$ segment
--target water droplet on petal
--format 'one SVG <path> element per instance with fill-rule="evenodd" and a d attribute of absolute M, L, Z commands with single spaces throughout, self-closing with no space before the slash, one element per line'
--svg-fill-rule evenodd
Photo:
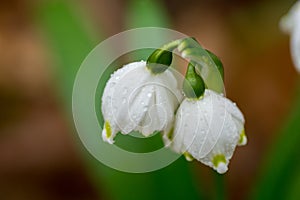
<path fill-rule="evenodd" d="M 127 100 L 125 99 L 127 98 L 123 98 L 122 101 L 123 104 L 125 104 Z"/>
<path fill-rule="evenodd" d="M 116 80 L 120 80 L 118 79 L 121 77 L 117 76 L 115 78 Z"/>
<path fill-rule="evenodd" d="M 148 93 L 147 96 L 150 98 L 152 95 L 152 93 Z"/>

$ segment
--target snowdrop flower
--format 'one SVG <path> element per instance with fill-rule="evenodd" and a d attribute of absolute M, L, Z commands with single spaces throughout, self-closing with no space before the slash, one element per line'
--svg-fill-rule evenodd
<path fill-rule="evenodd" d="M 164 143 L 177 153 L 182 153 L 186 156 L 187 160 L 191 160 L 194 158 L 206 165 L 210 166 L 219 173 L 225 173 L 228 169 L 228 164 L 237 145 L 244 145 L 248 142 L 244 130 L 244 125 L 245 121 L 243 115 L 236 105 L 228 99 L 208 89 L 205 89 L 205 85 L 202 79 L 195 71 L 194 65 L 189 64 L 183 88 L 186 97 L 181 104 L 176 114 L 176 117 L 174 130 L 167 135 L 164 135 Z"/>
<path fill-rule="evenodd" d="M 291 35 L 291 39 L 290 44 L 292 58 L 298 72 L 300 72 L 300 1 L 299 1 L 294 4 L 294 5 L 286 15 L 281 18 L 280 23 L 280 28 L 285 32 Z"/>
<path fill-rule="evenodd" d="M 174 113 L 183 97 L 179 89 L 179 83 L 177 79 L 170 69 L 166 68 L 171 64 L 172 58 L 172 54 L 161 50 L 157 50 L 148 58 L 147 62 L 143 61 L 130 63 L 115 72 L 111 77 L 107 83 L 102 98 L 102 113 L 105 121 L 102 136 L 103 140 L 111 144 L 114 142 L 114 138 L 119 131 L 123 134 L 128 134 L 133 131 L 140 131 L 145 137 L 149 136 L 155 131 L 169 132 L 173 125 L 175 116 Z"/>

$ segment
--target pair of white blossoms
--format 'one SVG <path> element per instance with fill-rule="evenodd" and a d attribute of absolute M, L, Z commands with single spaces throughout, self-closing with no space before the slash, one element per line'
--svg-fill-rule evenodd
<path fill-rule="evenodd" d="M 177 153 L 184 154 L 188 161 L 194 158 L 206 165 L 210 166 L 219 173 L 225 173 L 228 169 L 228 164 L 237 145 L 245 145 L 247 141 L 244 129 L 245 120 L 242 113 L 234 103 L 222 95 L 208 89 L 203 90 L 200 97 L 195 98 L 191 98 L 183 94 L 181 85 L 182 83 L 174 71 L 168 68 L 158 73 L 153 73 L 149 70 L 148 63 L 144 61 L 130 63 L 126 65 L 112 74 L 106 85 L 102 98 L 102 111 L 105 122 L 102 134 L 103 140 L 113 145 L 116 133 L 128 134 L 133 131 L 138 131 L 146 137 L 150 136 L 157 131 L 161 132 L 165 146 L 169 148 Z M 191 68 L 192 72 L 196 73 L 195 68 Z"/>

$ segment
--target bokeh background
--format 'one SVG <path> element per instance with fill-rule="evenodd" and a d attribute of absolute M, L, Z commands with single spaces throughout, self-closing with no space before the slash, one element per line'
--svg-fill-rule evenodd
<path fill-rule="evenodd" d="M 285 14 L 295 1 L 291 0 L 213 0 L 208 1 L 184 0 L 64 0 L 2 0 L 0 6 L 0 199 L 6 200 L 87 199 L 272 199 L 300 199 L 300 156 L 298 146 L 300 139 L 300 92 L 298 85 L 298 76 L 290 58 L 289 37 L 279 30 L 278 23 L 281 16 Z M 238 148 L 230 164 L 230 171 L 225 176 L 218 176 L 211 169 L 196 162 L 188 163 L 181 158 L 170 166 L 157 172 L 142 174 L 125 174 L 108 168 L 91 158 L 80 142 L 74 127 L 71 115 L 71 102 L 72 82 L 78 68 L 89 51 L 104 39 L 127 29 L 145 26 L 155 26 L 171 28 L 196 38 L 206 48 L 218 55 L 224 64 L 225 72 L 225 83 L 227 96 L 237 102 L 246 117 L 246 130 L 249 142 L 247 146 Z"/>

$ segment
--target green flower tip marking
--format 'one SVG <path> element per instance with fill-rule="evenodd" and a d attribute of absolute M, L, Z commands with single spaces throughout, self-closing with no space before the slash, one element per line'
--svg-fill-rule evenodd
<path fill-rule="evenodd" d="M 113 135 L 112 134 L 110 123 L 107 121 L 106 121 L 104 126 L 106 131 L 106 137 L 109 138 Z"/>
<path fill-rule="evenodd" d="M 196 73 L 194 65 L 191 63 L 189 63 L 185 78 L 183 85 L 183 91 L 186 97 L 190 99 L 198 99 L 202 97 L 204 93 L 205 89 L 205 84 L 202 78 Z"/>
<path fill-rule="evenodd" d="M 189 161 L 193 161 L 194 159 L 192 155 L 187 152 L 184 152 L 183 155 L 184 155 L 186 160 Z"/>
<path fill-rule="evenodd" d="M 171 65 L 172 61 L 172 52 L 167 50 L 161 49 L 157 49 L 148 57 L 147 62 L 147 68 L 154 74 L 158 74 L 163 72 Z"/>
<path fill-rule="evenodd" d="M 174 139 L 173 138 L 174 128 L 173 126 L 171 129 L 167 134 L 167 138 L 170 140 Z"/>
<path fill-rule="evenodd" d="M 218 173 L 222 174 L 226 172 L 228 170 L 227 163 L 226 159 L 224 154 L 218 154 L 214 156 L 212 160 L 213 166 L 217 171 Z"/>
<path fill-rule="evenodd" d="M 244 128 L 240 134 L 240 137 L 238 143 L 239 146 L 242 146 L 247 144 L 247 138 L 245 132 Z"/>

